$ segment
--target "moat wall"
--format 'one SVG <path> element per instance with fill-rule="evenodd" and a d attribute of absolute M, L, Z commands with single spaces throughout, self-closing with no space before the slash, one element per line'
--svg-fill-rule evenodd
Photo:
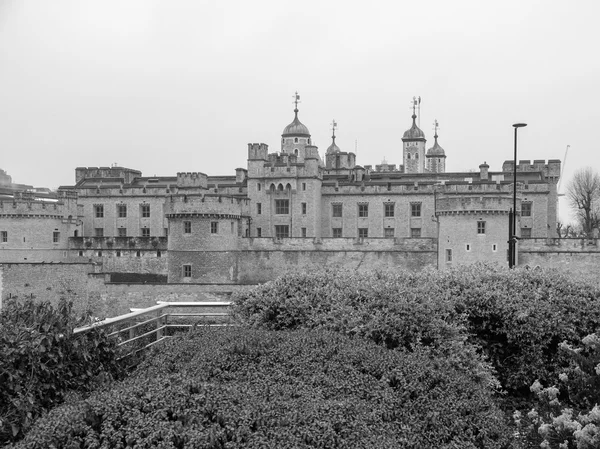
<path fill-rule="evenodd" d="M 546 268 L 555 268 L 572 274 L 579 277 L 589 278 L 598 282 L 598 271 L 600 267 L 600 239 L 569 238 L 567 239 L 540 239 L 533 238 L 519 240 L 519 265 L 538 266 Z"/>

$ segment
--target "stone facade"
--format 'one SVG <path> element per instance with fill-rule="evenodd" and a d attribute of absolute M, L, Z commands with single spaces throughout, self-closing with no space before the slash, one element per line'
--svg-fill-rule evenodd
<path fill-rule="evenodd" d="M 247 168 L 238 168 L 232 176 L 212 176 L 199 172 L 183 172 L 167 177 L 145 177 L 137 170 L 120 167 L 77 167 L 74 185 L 61 187 L 54 205 L 18 198 L 2 201 L 0 225 L 12 239 L 0 244 L 0 257 L 5 253 L 4 261 L 18 261 L 27 254 L 39 261 L 59 260 L 102 264 L 102 272 L 153 273 L 167 275 L 171 283 L 259 283 L 289 269 L 332 265 L 358 268 L 395 267 L 413 269 L 485 261 L 506 264 L 508 212 L 512 207 L 513 163 L 507 160 L 500 171 L 490 171 L 485 161 L 476 172 L 446 172 L 446 151 L 438 144 L 437 123 L 433 146 L 427 150 L 425 134 L 418 128 L 414 112 L 411 127 L 404 133 L 397 157 L 403 159 L 401 164 L 356 165 L 356 154 L 339 149 L 334 136 L 323 161 L 307 127 L 300 122 L 297 107 L 292 121 L 282 132 L 280 151 L 271 153 L 266 143 L 248 143 Z M 556 186 L 560 172 L 560 161 L 520 161 L 517 168 L 517 234 L 525 238 L 556 238 Z M 19 228 L 31 233 L 24 243 L 11 237 L 22 238 Z M 47 240 L 57 230 L 59 243 Z"/>

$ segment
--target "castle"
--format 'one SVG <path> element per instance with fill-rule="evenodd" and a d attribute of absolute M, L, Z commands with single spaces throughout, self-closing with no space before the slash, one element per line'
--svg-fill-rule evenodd
<path fill-rule="evenodd" d="M 402 164 L 357 165 L 355 153 L 341 150 L 335 142 L 335 121 L 331 143 L 322 158 L 307 127 L 300 121 L 297 100 L 292 122 L 283 129 L 279 151 L 270 153 L 266 143 L 248 143 L 247 168 L 237 168 L 233 176 L 217 177 L 198 172 L 182 172 L 170 177 L 144 177 L 140 171 L 121 167 L 76 167 L 75 185 L 60 187 L 53 200 L 22 192 L 0 197 L 0 262 L 33 261 L 41 262 L 92 261 L 101 264 L 104 272 L 155 273 L 165 275 L 170 283 L 250 283 L 268 280 L 290 267 L 337 265 L 377 268 L 401 267 L 415 269 L 427 266 L 443 267 L 479 261 L 507 264 L 508 214 L 513 202 L 513 170 L 517 170 L 517 231 L 521 238 L 556 238 L 557 188 L 561 165 L 560 160 L 519 161 L 517 167 L 507 160 L 500 171 L 494 171 L 483 161 L 476 172 L 446 172 L 446 153 L 438 141 L 437 127 L 430 149 L 413 108 L 412 125 L 402 136 Z"/>

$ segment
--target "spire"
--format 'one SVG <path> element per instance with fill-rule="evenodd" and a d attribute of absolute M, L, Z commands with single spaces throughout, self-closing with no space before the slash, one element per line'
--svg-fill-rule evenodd
<path fill-rule="evenodd" d="M 332 122 L 332 140 L 334 145 L 335 143 L 335 131 L 337 127 L 337 122 L 336 124 L 335 118 Z"/>
<path fill-rule="evenodd" d="M 300 101 L 300 97 L 297 91 L 296 90 L 294 97 L 294 101 L 295 107 L 294 111 L 297 118 L 298 110 L 298 104 Z"/>

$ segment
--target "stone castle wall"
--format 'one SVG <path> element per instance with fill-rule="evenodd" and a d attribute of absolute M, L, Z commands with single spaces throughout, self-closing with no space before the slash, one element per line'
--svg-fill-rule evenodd
<path fill-rule="evenodd" d="M 519 266 L 527 265 L 531 267 L 539 266 L 546 268 L 555 268 L 578 277 L 583 277 L 598 282 L 598 267 L 600 267 L 600 239 L 590 239 L 574 238 L 560 239 L 556 238 L 548 239 L 539 239 L 533 238 L 519 240 L 518 261 Z"/>

